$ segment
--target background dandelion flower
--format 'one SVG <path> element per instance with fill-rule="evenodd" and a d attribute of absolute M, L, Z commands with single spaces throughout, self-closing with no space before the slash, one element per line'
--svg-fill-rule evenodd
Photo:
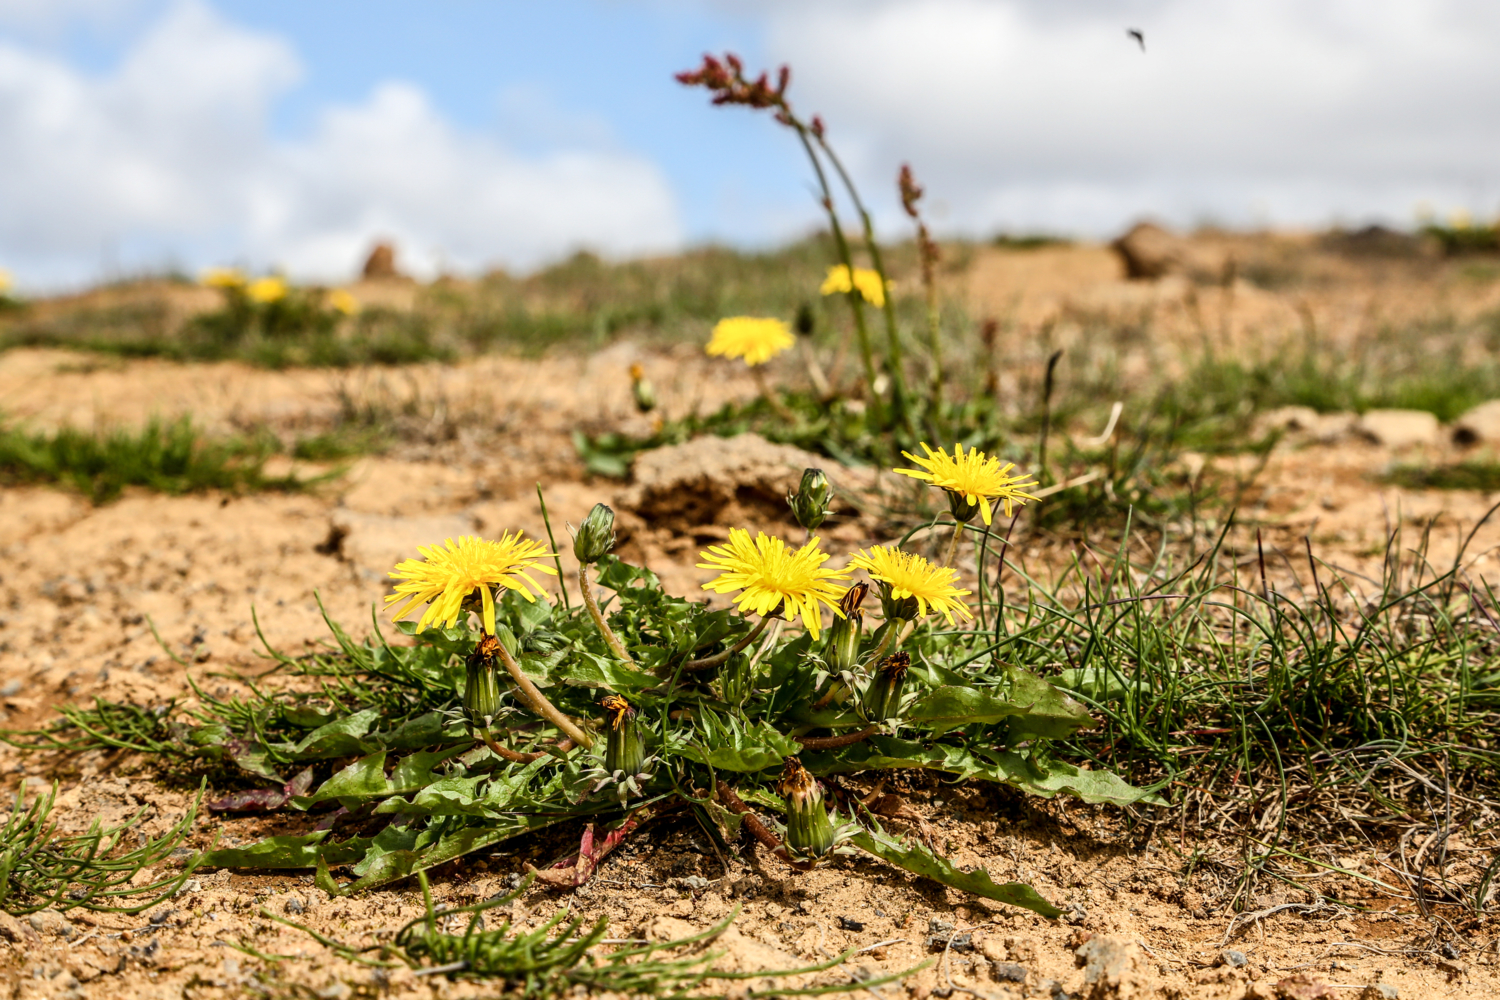
<path fill-rule="evenodd" d="M 985 525 L 992 524 L 991 501 L 1000 501 L 1007 517 L 1012 515 L 1014 507 L 1037 498 L 1023 491 L 1038 485 L 1028 474 L 1010 475 L 1015 463 L 1004 463 L 975 449 L 965 453 L 961 444 L 955 444 L 953 455 L 933 450 L 924 442 L 920 444 L 926 453 L 925 459 L 903 451 L 905 457 L 922 467 L 918 469 L 893 469 L 896 473 L 924 480 L 949 492 L 951 497 L 964 499 L 970 508 L 978 503 Z M 955 517 L 965 521 L 972 518 L 972 511 L 962 512 L 959 503 L 955 502 L 953 508 Z"/>
<path fill-rule="evenodd" d="M 821 295 L 846 294 L 852 290 L 858 290 L 862 298 L 877 308 L 883 308 L 885 304 L 885 294 L 890 282 L 882 282 L 879 273 L 871 269 L 857 268 L 852 273 L 846 265 L 841 264 L 831 267 L 820 289 Z"/>
<path fill-rule="evenodd" d="M 281 277 L 269 276 L 250 282 L 246 289 L 246 294 L 252 301 L 262 304 L 269 304 L 278 301 L 286 296 L 288 289 L 285 281 Z"/>
<path fill-rule="evenodd" d="M 936 566 L 922 557 L 893 547 L 873 546 L 867 550 L 859 551 L 850 561 L 850 567 L 864 569 L 870 577 L 882 585 L 883 597 L 898 602 L 913 598 L 917 604 L 918 617 L 925 616 L 930 610 L 942 613 L 950 624 L 954 624 L 954 613 L 971 620 L 974 616 L 962 599 L 973 592 L 956 588 L 957 573 L 953 568 Z"/>
<path fill-rule="evenodd" d="M 830 581 L 847 579 L 849 570 L 829 570 L 821 567 L 830 556 L 819 549 L 820 538 L 815 537 L 795 552 L 781 539 L 758 533 L 753 542 L 747 530 L 731 529 L 728 544 L 713 546 L 700 554 L 705 561 L 698 568 L 720 570 L 720 576 L 703 585 L 703 589 L 723 594 L 741 590 L 733 602 L 744 612 L 768 615 L 785 603 L 784 618 L 800 615 L 812 638 L 818 638 L 822 624 L 820 603 L 827 604 L 839 616 L 837 604 L 844 590 Z"/>
<path fill-rule="evenodd" d="M 795 344 L 795 339 L 787 323 L 777 319 L 740 316 L 722 319 L 715 325 L 706 352 L 710 355 L 741 358 L 750 366 L 761 364 Z"/>
<path fill-rule="evenodd" d="M 418 623 L 419 630 L 437 621 L 450 627 L 456 623 L 466 600 L 476 589 L 480 592 L 484 629 L 487 634 L 495 634 L 494 586 L 517 592 L 529 602 L 535 600 L 531 592 L 542 593 L 542 587 L 526 573 L 533 569 L 556 576 L 556 571 L 537 562 L 552 555 L 540 543 L 525 539 L 520 531 L 503 534 L 498 542 L 471 536 L 445 540 L 444 546 L 419 547 L 423 560 L 409 559 L 399 563 L 389 575 L 402 581 L 386 599 L 387 605 L 404 600 L 408 602 L 392 615 L 398 621 L 420 603 L 427 602 L 428 606 Z"/>

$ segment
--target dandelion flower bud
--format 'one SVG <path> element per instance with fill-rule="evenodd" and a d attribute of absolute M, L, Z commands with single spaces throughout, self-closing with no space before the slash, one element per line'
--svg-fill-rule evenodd
<path fill-rule="evenodd" d="M 796 492 L 788 495 L 787 500 L 799 524 L 809 531 L 814 530 L 822 524 L 828 513 L 828 504 L 832 494 L 831 486 L 821 469 L 807 468 L 804 472 Z"/>
<path fill-rule="evenodd" d="M 614 531 L 614 512 L 610 507 L 601 503 L 597 503 L 574 533 L 574 553 L 579 562 L 586 565 L 597 562 L 613 549 L 616 538 Z"/>
<path fill-rule="evenodd" d="M 860 607 L 870 588 L 868 584 L 861 582 L 850 587 L 841 599 L 838 606 L 844 617 L 835 619 L 829 630 L 829 638 L 825 657 L 832 671 L 839 673 L 853 669 L 856 663 L 863 624 L 863 613 Z"/>
<path fill-rule="evenodd" d="M 817 781 L 802 766 L 798 758 L 794 756 L 786 758 L 779 789 L 786 803 L 786 845 L 793 854 L 808 857 L 822 857 L 835 846 L 835 830 L 823 802 L 821 789 Z"/>
<path fill-rule="evenodd" d="M 898 716 L 907 672 L 911 662 L 909 654 L 903 651 L 898 651 L 882 660 L 876 672 L 867 685 L 864 696 L 863 705 L 867 718 L 877 722 Z"/>
<path fill-rule="evenodd" d="M 496 658 L 499 654 L 500 639 L 494 635 L 487 634 L 482 636 L 478 644 L 466 660 L 466 682 L 463 701 L 463 708 L 471 730 L 489 730 L 499 712 L 501 692 Z"/>
<path fill-rule="evenodd" d="M 636 710 L 622 697 L 612 694 L 604 697 L 601 704 L 606 714 L 607 735 L 604 768 L 609 774 L 637 775 L 645 768 L 645 751 L 638 731 Z"/>
<path fill-rule="evenodd" d="M 639 413 L 650 413 L 657 405 L 657 398 L 652 383 L 645 379 L 643 366 L 633 363 L 630 368 L 634 401 Z"/>

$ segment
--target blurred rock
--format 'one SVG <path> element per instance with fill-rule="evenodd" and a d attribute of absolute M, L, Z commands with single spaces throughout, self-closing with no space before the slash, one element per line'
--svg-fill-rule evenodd
<path fill-rule="evenodd" d="M 1355 432 L 1363 438 L 1383 447 L 1396 448 L 1435 444 L 1440 437 L 1440 423 L 1434 415 L 1425 411 L 1409 410 L 1372 410 L 1361 416 L 1354 426 Z"/>
<path fill-rule="evenodd" d="M 1120 257 L 1125 267 L 1127 277 L 1133 280 L 1154 280 L 1182 267 L 1187 256 L 1183 239 L 1153 223 L 1142 221 L 1111 243 L 1111 247 Z"/>
<path fill-rule="evenodd" d="M 1274 432 L 1313 432 L 1318 428 L 1320 416 L 1311 406 L 1289 405 L 1277 408 L 1260 415 L 1255 422 L 1255 433 L 1258 438 Z"/>
<path fill-rule="evenodd" d="M 1151 995 L 1151 986 L 1138 968 L 1139 945 L 1127 939 L 1106 935 L 1094 935 L 1074 951 L 1076 963 L 1084 968 L 1084 988 L 1080 996 L 1092 1000 L 1120 1000 Z"/>
<path fill-rule="evenodd" d="M 996 982 L 1025 984 L 1028 975 L 1027 970 L 1024 966 L 1015 963 L 1005 962 L 993 962 L 991 966 L 991 976 Z"/>
<path fill-rule="evenodd" d="M 404 276 L 396 268 L 394 247 L 390 242 L 380 241 L 373 247 L 362 268 L 362 278 L 366 280 L 381 280 L 398 279 Z"/>
<path fill-rule="evenodd" d="M 621 497 L 621 506 L 654 526 L 685 528 L 707 525 L 739 525 L 748 519 L 793 521 L 785 497 L 797 488 L 805 468 L 822 468 L 835 488 L 834 510 L 849 508 L 856 492 L 872 486 L 873 475 L 843 468 L 831 460 L 788 445 L 774 444 L 756 434 L 746 433 L 728 439 L 708 436 L 638 454 L 632 468 L 633 486 Z"/>
<path fill-rule="evenodd" d="M 1455 444 L 1469 446 L 1483 443 L 1490 444 L 1500 442 L 1500 400 L 1490 400 L 1475 407 L 1465 413 L 1454 422 L 1452 429 L 1452 439 Z"/>
<path fill-rule="evenodd" d="M 1337 412 L 1328 414 L 1320 414 L 1311 432 L 1312 437 L 1321 443 L 1330 444 L 1340 441 L 1353 431 L 1359 419 L 1357 414 L 1345 412 Z"/>
<path fill-rule="evenodd" d="M 50 909 L 44 909 L 30 915 L 28 919 L 32 929 L 41 934 L 59 936 L 69 938 L 73 936 L 75 929 L 70 921 L 60 912 Z"/>
<path fill-rule="evenodd" d="M 1335 231 L 1324 236 L 1321 242 L 1327 250 L 1353 257 L 1377 257 L 1406 259 L 1437 255 L 1441 248 L 1432 241 L 1419 236 L 1390 229 L 1380 225 L 1372 225 L 1351 231 Z"/>
<path fill-rule="evenodd" d="M 1399 991 L 1396 986 L 1388 984 L 1371 984 L 1358 994 L 1360 1000 L 1399 1000 Z"/>
<path fill-rule="evenodd" d="M 399 562 L 408 558 L 419 559 L 418 546 L 442 545 L 445 540 L 476 533 L 475 519 L 467 515 L 429 516 L 384 516 L 337 509 L 329 517 L 329 536 L 316 548 L 323 554 L 336 556 L 350 563 L 364 576 L 382 577 Z"/>

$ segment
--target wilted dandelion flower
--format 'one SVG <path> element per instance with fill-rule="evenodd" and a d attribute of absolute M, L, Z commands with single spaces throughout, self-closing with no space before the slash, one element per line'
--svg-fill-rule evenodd
<path fill-rule="evenodd" d="M 1010 475 L 1015 463 L 1004 463 L 975 449 L 965 453 L 961 444 L 955 444 L 953 455 L 933 450 L 924 442 L 920 445 L 926 452 L 926 458 L 921 458 L 903 451 L 904 456 L 919 465 L 922 469 L 893 469 L 896 473 L 927 481 L 951 494 L 954 517 L 965 522 L 973 517 L 973 511 L 964 509 L 964 501 L 969 508 L 978 505 L 985 524 L 992 524 L 991 501 L 1000 501 L 1007 517 L 1012 515 L 1014 507 L 1037 498 L 1023 491 L 1038 485 L 1028 474 Z"/>
<path fill-rule="evenodd" d="M 720 570 L 720 576 L 703 585 L 703 589 L 719 593 L 741 592 L 733 601 L 743 611 L 766 616 L 784 604 L 784 616 L 789 619 L 799 614 L 812 637 L 818 638 L 822 624 L 820 603 L 829 605 L 838 616 L 837 604 L 844 591 L 830 581 L 846 579 L 850 573 L 821 568 L 830 556 L 819 549 L 820 538 L 815 537 L 795 552 L 781 539 L 758 533 L 753 542 L 747 530 L 733 528 L 727 544 L 712 546 L 700 554 L 705 560 L 697 568 Z"/>
<path fill-rule="evenodd" d="M 243 288 L 247 282 L 245 275 L 237 268 L 210 268 L 203 272 L 200 278 L 200 282 L 203 286 L 226 289 L 234 289 Z"/>
<path fill-rule="evenodd" d="M 961 599 L 972 592 L 956 588 L 957 573 L 954 569 L 934 565 L 921 556 L 886 546 L 873 546 L 857 553 L 850 561 L 850 567 L 863 569 L 882 586 L 882 599 L 888 603 L 915 600 L 917 618 L 934 611 L 942 613 L 950 624 L 954 623 L 954 613 L 972 619 L 973 615 Z"/>
<path fill-rule="evenodd" d="M 540 595 L 542 587 L 526 573 L 533 569 L 556 576 L 556 570 L 538 563 L 541 558 L 552 556 L 540 543 L 525 539 L 518 531 L 503 534 L 499 542 L 470 536 L 446 540 L 444 546 L 419 546 L 423 560 L 409 559 L 399 563 L 389 575 L 400 581 L 385 602 L 389 605 L 406 599 L 406 604 L 393 614 L 393 620 L 399 620 L 421 602 L 429 604 L 418 623 L 419 629 L 437 621 L 450 627 L 456 623 L 466 601 L 477 589 L 481 600 L 484 629 L 487 634 L 495 634 L 494 587 L 498 586 L 518 593 L 529 602 L 535 600 L 528 585 Z"/>
<path fill-rule="evenodd" d="M 329 306 L 338 312 L 346 316 L 356 315 L 360 310 L 360 304 L 353 294 L 346 289 L 338 288 L 329 292 L 327 298 Z"/>
<path fill-rule="evenodd" d="M 889 283 L 882 281 L 878 272 L 871 269 L 855 268 L 852 273 L 846 265 L 841 264 L 831 267 L 820 289 L 821 295 L 844 294 L 856 289 L 864 300 L 878 308 L 883 308 L 885 304 L 885 296 Z"/>
<path fill-rule="evenodd" d="M 786 323 L 778 319 L 740 316 L 723 319 L 716 324 L 706 351 L 709 355 L 741 358 L 750 366 L 761 364 L 795 345 L 795 339 Z"/>

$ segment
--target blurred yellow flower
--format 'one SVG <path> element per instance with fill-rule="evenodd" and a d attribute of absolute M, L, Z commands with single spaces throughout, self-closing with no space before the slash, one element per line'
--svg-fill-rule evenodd
<path fill-rule="evenodd" d="M 972 619 L 973 615 L 961 599 L 972 592 L 956 588 L 957 573 L 953 568 L 936 566 L 921 556 L 903 551 L 895 547 L 873 546 L 856 554 L 848 565 L 863 569 L 882 586 L 882 599 L 897 602 L 913 599 L 917 602 L 917 617 L 925 616 L 930 610 L 942 613 L 950 624 L 954 624 L 954 613 Z"/>
<path fill-rule="evenodd" d="M 829 581 L 846 579 L 850 573 L 821 568 L 830 556 L 819 549 L 819 538 L 815 537 L 795 552 L 781 539 L 758 533 L 753 542 L 745 529 L 731 528 L 728 544 L 713 546 L 700 554 L 706 561 L 697 568 L 721 570 L 720 576 L 703 585 L 703 589 L 723 594 L 738 590 L 742 592 L 733 600 L 742 612 L 768 615 L 784 604 L 783 616 L 790 619 L 799 615 L 814 639 L 819 636 L 822 623 L 820 602 L 829 606 L 839 618 L 844 616 L 837 606 L 844 590 Z"/>
<path fill-rule="evenodd" d="M 760 364 L 795 345 L 795 339 L 787 323 L 778 319 L 739 316 L 723 319 L 716 324 L 706 350 L 709 355 L 741 358 L 750 366 Z"/>
<path fill-rule="evenodd" d="M 328 292 L 328 304 L 335 310 L 343 315 L 350 316 L 357 314 L 360 310 L 360 304 L 353 294 L 345 289 L 339 288 Z"/>
<path fill-rule="evenodd" d="M 852 276 L 848 267 L 841 264 L 830 268 L 820 290 L 821 295 L 844 294 L 856 289 L 866 301 L 878 308 L 883 308 L 885 304 L 885 293 L 890 286 L 889 282 L 882 283 L 878 272 L 870 269 L 858 268 L 854 269 Z"/>
<path fill-rule="evenodd" d="M 393 620 L 399 620 L 420 603 L 427 602 L 428 606 L 418 623 L 419 629 L 437 621 L 450 627 L 456 623 L 466 600 L 479 590 L 485 633 L 495 634 L 494 587 L 498 586 L 518 593 L 530 603 L 535 600 L 527 585 L 541 595 L 542 587 L 526 573 L 532 569 L 556 576 L 555 570 L 536 561 L 552 555 L 540 543 L 524 539 L 520 531 L 503 534 L 499 542 L 470 536 L 445 540 L 445 546 L 418 546 L 424 560 L 407 559 L 397 565 L 388 575 L 402 582 L 395 586 L 395 593 L 386 597 L 387 606 L 404 599 L 408 602 L 393 614 Z"/>
<path fill-rule="evenodd" d="M 13 286 L 13 281 L 10 272 L 0 267 L 0 296 L 6 296 Z"/>
<path fill-rule="evenodd" d="M 965 499 L 970 507 L 978 503 L 985 525 L 992 523 L 991 501 L 1000 501 L 1007 517 L 1012 515 L 1014 506 L 1037 498 L 1023 491 L 1038 485 L 1028 474 L 1010 475 L 1015 463 L 1004 463 L 975 449 L 965 454 L 962 444 L 955 444 L 953 455 L 931 449 L 926 443 L 921 442 L 927 457 L 921 458 L 904 451 L 902 455 L 924 468 L 920 469 L 893 469 L 896 473 L 928 481 L 934 486 L 944 489 L 952 496 Z M 964 518 L 955 500 L 954 513 L 961 521 L 972 517 L 972 510 Z"/>
<path fill-rule="evenodd" d="M 278 301 L 286 296 L 288 289 L 286 283 L 282 278 L 275 276 L 267 276 L 251 282 L 246 288 L 246 294 L 248 298 L 257 303 L 268 304 Z"/>
<path fill-rule="evenodd" d="M 205 286 L 226 289 L 235 289 L 242 288 L 246 285 L 247 280 L 243 272 L 236 268 L 211 268 L 204 271 L 200 278 L 200 284 Z"/>

